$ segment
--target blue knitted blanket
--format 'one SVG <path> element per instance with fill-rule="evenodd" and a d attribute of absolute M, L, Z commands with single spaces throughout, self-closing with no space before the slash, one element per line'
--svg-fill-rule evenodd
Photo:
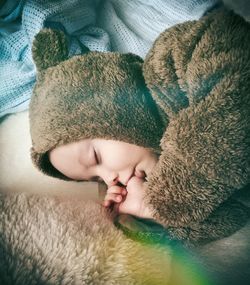
<path fill-rule="evenodd" d="M 0 9 L 0 117 L 12 113 L 27 110 L 36 78 L 36 72 L 31 53 L 32 41 L 37 32 L 44 27 L 49 27 L 64 30 L 69 40 L 69 56 L 86 52 L 86 50 L 132 52 L 139 55 L 143 58 L 160 32 L 178 23 L 199 18 L 218 4 L 219 0 L 175 0 L 171 1 L 161 0 L 153 0 L 149 1 L 137 0 L 57 0 L 53 1 L 47 0 L 12 0 L 5 3 Z"/>

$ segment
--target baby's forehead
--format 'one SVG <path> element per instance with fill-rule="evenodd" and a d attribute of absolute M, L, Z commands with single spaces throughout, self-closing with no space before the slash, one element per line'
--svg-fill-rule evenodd
<path fill-rule="evenodd" d="M 49 151 L 49 155 L 50 161 L 52 157 L 53 158 L 62 156 L 67 157 L 71 156 L 71 157 L 79 155 L 82 152 L 86 153 L 87 152 L 88 152 L 91 145 L 91 140 L 84 140 L 86 139 L 83 140 L 75 141 L 59 145 L 55 147 Z"/>

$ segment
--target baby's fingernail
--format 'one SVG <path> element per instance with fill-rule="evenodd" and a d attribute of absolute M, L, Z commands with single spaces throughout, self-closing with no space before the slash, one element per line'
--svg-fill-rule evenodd
<path fill-rule="evenodd" d="M 116 201 L 119 201 L 117 202 L 121 201 L 122 197 L 121 199 L 121 196 L 117 196 L 119 197 L 116 197 Z"/>
<path fill-rule="evenodd" d="M 122 192 L 123 195 L 127 194 L 127 191 L 124 189 Z"/>

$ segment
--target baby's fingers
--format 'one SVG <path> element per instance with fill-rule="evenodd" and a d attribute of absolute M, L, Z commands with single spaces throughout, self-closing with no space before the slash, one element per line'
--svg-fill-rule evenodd
<path fill-rule="evenodd" d="M 108 187 L 107 194 L 114 194 L 125 195 L 127 194 L 127 190 L 125 188 L 117 186 L 113 186 L 109 188 Z"/>
<path fill-rule="evenodd" d="M 122 196 L 118 194 L 111 193 L 107 193 L 104 199 L 103 205 L 106 207 L 108 207 L 113 203 L 120 203 L 122 200 Z"/>

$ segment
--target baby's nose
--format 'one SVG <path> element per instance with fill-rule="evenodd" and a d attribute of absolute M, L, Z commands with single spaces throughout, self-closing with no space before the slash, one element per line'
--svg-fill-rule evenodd
<path fill-rule="evenodd" d="M 109 187 L 117 185 L 119 183 L 117 175 L 116 177 L 110 179 L 107 184 L 108 186 Z"/>

